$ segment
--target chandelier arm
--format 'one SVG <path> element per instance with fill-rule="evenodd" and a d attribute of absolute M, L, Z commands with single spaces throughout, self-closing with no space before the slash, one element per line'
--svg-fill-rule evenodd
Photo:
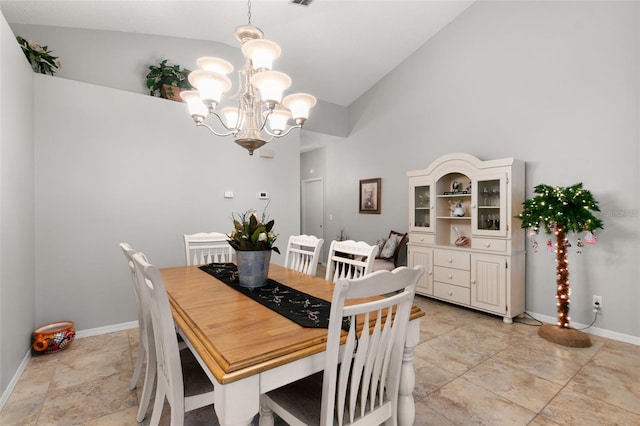
<path fill-rule="evenodd" d="M 223 97 L 229 99 L 234 99 L 236 98 L 243 92 L 244 88 L 243 79 L 243 75 L 241 74 L 245 71 L 243 71 L 239 69 L 237 74 L 238 76 L 238 86 L 237 90 L 234 94 L 230 95 L 223 94 Z"/>
<path fill-rule="evenodd" d="M 226 133 L 219 133 L 217 132 L 210 126 L 209 125 L 202 122 L 196 122 L 197 127 L 198 126 L 202 126 L 206 128 L 214 134 L 218 136 L 225 136 L 234 135 L 234 131 L 230 131 Z"/>
<path fill-rule="evenodd" d="M 270 131 L 269 130 L 266 126 L 262 126 L 264 127 L 264 131 L 272 137 L 269 141 L 273 139 L 274 137 L 277 138 L 283 137 L 287 135 L 294 129 L 302 128 L 302 124 L 298 124 L 294 126 L 292 126 L 284 132 L 280 134 L 275 134 Z"/>

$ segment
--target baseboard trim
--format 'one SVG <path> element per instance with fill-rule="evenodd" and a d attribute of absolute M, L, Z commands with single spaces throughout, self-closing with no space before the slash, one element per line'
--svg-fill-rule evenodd
<path fill-rule="evenodd" d="M 31 357 L 31 353 L 29 349 L 20 364 L 16 372 L 5 390 L 0 397 L 0 410 L 1 412 L 18 382 L 22 374 L 26 368 L 29 362 Z"/>
<path fill-rule="evenodd" d="M 100 335 L 120 331 L 136 328 L 138 328 L 138 321 L 131 321 L 131 322 L 116 324 L 107 326 L 84 330 L 76 331 L 76 338 L 82 338 Z"/>
<path fill-rule="evenodd" d="M 583 324 L 572 321 L 571 326 L 576 329 L 580 329 L 587 328 L 581 331 L 586 333 L 615 340 L 640 346 L 640 337 L 625 334 L 592 326 L 588 328 L 588 324 Z M 547 323 L 554 324 L 557 322 L 557 318 L 537 313 L 527 312 L 527 313 L 536 319 Z"/>

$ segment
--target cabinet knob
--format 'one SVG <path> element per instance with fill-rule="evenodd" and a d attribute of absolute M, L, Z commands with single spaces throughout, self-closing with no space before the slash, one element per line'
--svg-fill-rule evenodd
<path fill-rule="evenodd" d="M 471 208 L 476 208 L 476 205 L 475 204 L 471 204 Z"/>
<path fill-rule="evenodd" d="M 448 276 L 449 279 L 452 279 L 453 277 L 450 273 Z"/>
<path fill-rule="evenodd" d="M 424 237 L 420 237 L 420 241 L 424 241 Z"/>
<path fill-rule="evenodd" d="M 450 259 L 447 259 L 448 263 L 452 263 L 452 259 L 448 258 Z"/>
<path fill-rule="evenodd" d="M 449 296 L 453 296 L 453 292 L 451 291 L 449 291 L 448 294 Z"/>
<path fill-rule="evenodd" d="M 433 275 L 433 272 L 429 271 L 429 275 Z"/>
<path fill-rule="evenodd" d="M 491 245 L 490 243 L 485 243 L 485 247 L 489 248 Z"/>
<path fill-rule="evenodd" d="M 471 279 L 471 284 L 475 284 L 476 282 L 476 281 L 474 278 L 472 281 Z"/>

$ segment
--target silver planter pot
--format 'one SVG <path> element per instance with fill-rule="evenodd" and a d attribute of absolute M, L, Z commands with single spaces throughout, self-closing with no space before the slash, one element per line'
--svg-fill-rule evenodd
<path fill-rule="evenodd" d="M 237 266 L 239 281 L 239 285 L 243 287 L 254 288 L 260 287 L 266 284 L 267 280 L 271 255 L 271 250 L 262 250 L 258 251 L 236 251 Z"/>

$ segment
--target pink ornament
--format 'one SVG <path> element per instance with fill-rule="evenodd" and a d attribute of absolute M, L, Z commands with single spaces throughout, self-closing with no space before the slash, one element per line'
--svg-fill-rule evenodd
<path fill-rule="evenodd" d="M 586 231 L 584 238 L 584 242 L 590 244 L 594 244 L 596 243 L 596 239 L 595 235 L 591 232 L 590 231 Z"/>

